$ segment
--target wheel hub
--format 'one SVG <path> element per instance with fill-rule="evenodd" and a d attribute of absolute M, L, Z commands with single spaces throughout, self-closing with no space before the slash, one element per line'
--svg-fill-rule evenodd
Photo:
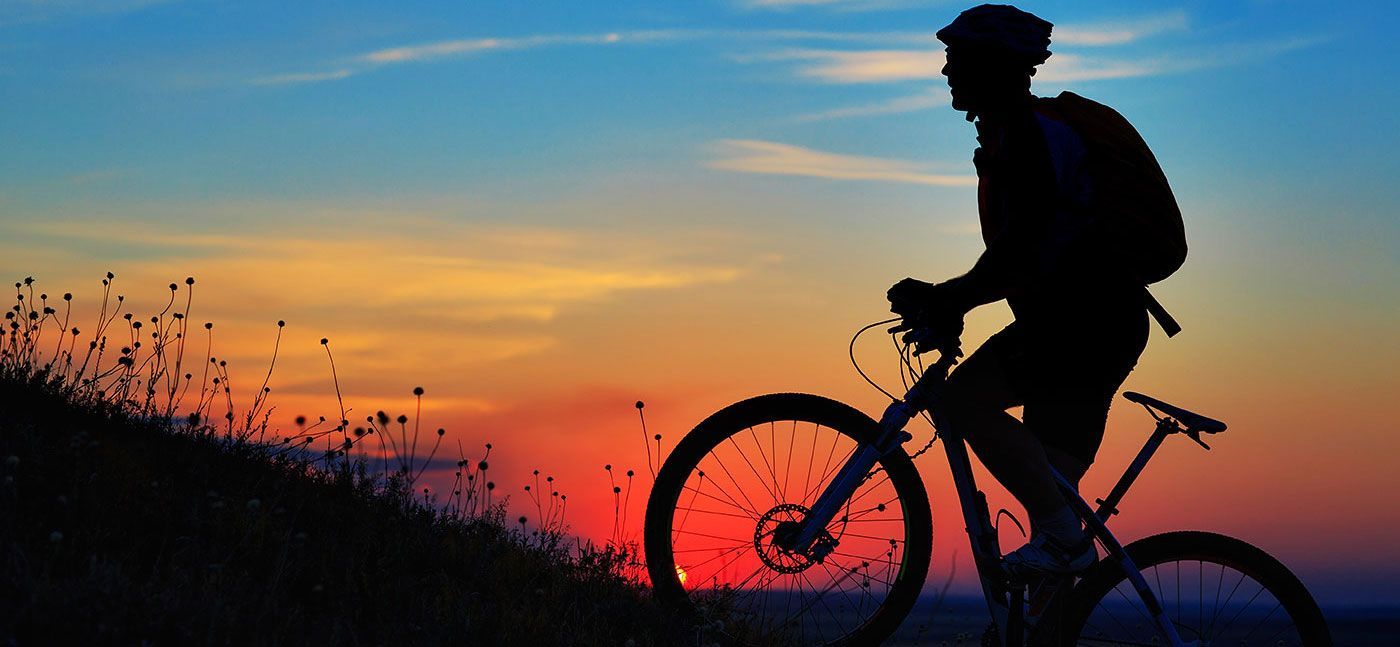
<path fill-rule="evenodd" d="M 799 504 L 783 503 L 775 506 L 760 517 L 754 533 L 754 547 L 761 561 L 770 568 L 781 573 L 792 574 L 803 572 L 815 564 L 821 563 L 835 548 L 837 543 L 830 533 L 824 530 L 819 533 L 808 550 L 799 552 L 795 547 L 802 524 L 811 511 Z"/>

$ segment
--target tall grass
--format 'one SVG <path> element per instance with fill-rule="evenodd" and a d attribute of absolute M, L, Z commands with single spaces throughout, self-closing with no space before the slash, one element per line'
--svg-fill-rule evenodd
<path fill-rule="evenodd" d="M 507 522 L 507 507 L 490 472 L 491 443 L 472 453 L 459 445 L 451 489 L 436 494 L 418 484 L 443 448 L 446 433 L 421 422 L 422 388 L 414 389 L 414 416 L 378 412 L 352 424 L 341 393 L 330 341 L 321 339 L 336 390 L 337 417 L 297 418 L 295 432 L 281 436 L 271 425 L 272 380 L 285 324 L 279 320 L 269 364 L 255 375 L 251 400 L 239 403 L 228 361 L 215 354 L 215 325 L 191 323 L 195 279 L 170 284 L 163 306 L 148 316 L 135 316 L 107 273 L 91 320 L 78 322 L 71 293 L 52 300 L 29 277 L 17 283 L 0 350 L 0 518 L 0 637 L 26 642 L 380 643 L 557 644 L 698 644 L 713 639 L 705 629 L 650 602 L 626 515 L 634 473 L 612 483 L 616 501 L 614 535 L 601 546 L 568 537 L 567 500 L 552 476 L 536 471 L 522 489 L 535 513 Z"/>

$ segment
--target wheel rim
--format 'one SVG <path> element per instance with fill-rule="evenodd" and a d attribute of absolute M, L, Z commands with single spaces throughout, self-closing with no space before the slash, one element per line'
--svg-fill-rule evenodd
<path fill-rule="evenodd" d="M 729 632 L 742 643 L 799 642 L 804 644 L 837 642 L 857 632 L 877 614 L 905 566 L 908 523 L 903 505 L 888 474 L 877 467 L 815 543 L 815 551 L 800 553 L 788 549 L 785 539 L 808 514 L 812 504 L 857 446 L 855 440 L 836 430 L 810 422 L 786 420 L 743 428 L 718 441 L 691 469 L 679 493 L 671 521 L 671 547 L 678 579 L 695 607 L 738 620 Z"/>
<path fill-rule="evenodd" d="M 1142 567 L 1142 572 L 1183 641 L 1207 645 L 1303 645 L 1303 636 L 1281 600 L 1264 584 L 1234 565 L 1220 561 L 1183 559 Z M 1084 645 L 1154 645 L 1165 643 L 1137 593 L 1127 581 L 1119 581 L 1097 604 L 1085 620 L 1077 643 Z"/>

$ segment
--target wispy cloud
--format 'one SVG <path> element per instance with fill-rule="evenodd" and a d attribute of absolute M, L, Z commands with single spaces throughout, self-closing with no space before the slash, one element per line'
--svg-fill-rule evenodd
<path fill-rule="evenodd" d="M 383 48 L 343 58 L 328 64 L 326 69 L 267 75 L 249 79 L 249 83 L 256 85 L 274 85 L 336 81 L 390 65 L 455 59 L 496 52 L 520 51 L 546 47 L 636 45 L 659 44 L 701 40 L 714 40 L 755 43 L 792 42 L 850 43 L 873 44 L 894 42 L 906 45 L 925 45 L 937 42 L 931 33 L 901 32 L 841 32 L 789 29 L 761 30 L 687 29 L 663 29 L 603 32 L 588 34 L 544 34 L 516 37 L 484 37 L 456 39 Z"/>
<path fill-rule="evenodd" d="M 1134 58 L 1119 58 L 1061 52 L 1055 54 L 1038 69 L 1035 79 L 1039 81 L 1060 82 L 1133 78 L 1190 72 L 1205 69 L 1252 63 L 1331 40 L 1326 36 L 1309 36 L 1221 45 L 1194 49 L 1188 53 Z M 872 84 L 942 79 L 943 52 L 931 50 L 865 50 L 787 49 L 763 54 L 735 58 L 742 62 L 771 61 L 796 61 L 794 74 L 800 78 L 835 84 Z"/>
<path fill-rule="evenodd" d="M 485 38 L 452 40 L 412 46 L 381 49 L 359 56 L 357 60 L 372 64 L 385 64 L 432 60 L 447 57 L 461 56 L 493 50 L 519 50 L 562 45 L 604 45 L 620 43 L 624 35 L 614 32 L 602 34 L 580 35 L 542 35 L 514 38 Z"/>
<path fill-rule="evenodd" d="M 640 44 L 698 37 L 706 32 L 679 30 L 655 30 L 630 32 L 611 32 L 592 34 L 550 34 L 519 37 L 493 37 L 458 39 L 378 49 L 357 55 L 342 61 L 329 70 L 279 74 L 253 78 L 250 83 L 260 85 L 311 83 L 340 80 L 384 66 L 464 57 L 491 52 L 516 51 L 559 46 L 607 46 L 621 43 Z"/>
<path fill-rule="evenodd" d="M 212 275 L 240 278 L 251 299 L 266 301 L 268 294 L 301 307 L 334 306 L 344 301 L 344 295 L 356 294 L 358 304 L 459 321 L 482 322 L 500 320 L 549 321 L 572 304 L 607 300 L 632 291 L 679 289 L 695 285 L 735 280 L 749 268 L 743 259 L 683 260 L 674 255 L 696 256 L 695 250 L 668 249 L 667 245 L 625 234 L 577 231 L 557 228 L 466 225 L 446 221 L 397 218 L 392 222 L 353 218 L 328 230 L 318 227 L 247 231 L 242 226 L 235 230 L 178 231 L 89 221 L 14 223 L 13 230 L 71 244 L 85 241 L 112 246 L 138 246 L 156 266 L 183 259 Z M 305 281 L 285 281 L 288 276 L 305 277 Z M 770 262 L 753 257 L 753 265 Z"/>
<path fill-rule="evenodd" d="M 1059 45 L 1091 47 L 1125 45 L 1152 36 L 1167 32 L 1187 30 L 1189 23 L 1188 16 L 1183 10 L 1144 16 L 1124 20 L 1057 26 L 1052 30 L 1052 47 Z"/>
<path fill-rule="evenodd" d="M 741 61 L 765 60 L 770 61 L 800 61 L 795 73 L 800 77 L 830 83 L 877 83 L 938 78 L 944 62 L 944 52 L 936 50 L 858 50 L 787 49 L 762 55 L 737 58 Z"/>
<path fill-rule="evenodd" d="M 799 115 L 793 119 L 798 122 L 810 122 L 840 119 L 891 115 L 925 110 L 947 105 L 948 101 L 947 91 L 941 88 L 934 88 L 927 91 L 907 96 L 901 96 L 876 102 L 837 108 Z"/>
<path fill-rule="evenodd" d="M 324 72 L 293 73 L 268 76 L 251 79 L 250 83 L 256 85 L 275 85 L 320 82 L 338 80 L 346 78 L 356 73 L 350 69 L 343 68 Z"/>
<path fill-rule="evenodd" d="M 247 82 L 257 85 L 285 85 L 336 81 L 388 66 L 458 59 L 488 54 L 552 47 L 598 47 L 663 44 L 707 40 L 759 48 L 730 57 L 739 62 L 795 62 L 794 72 L 798 77 L 829 83 L 880 83 L 940 79 L 943 60 L 942 46 L 929 31 L 846 32 L 791 29 L 751 30 L 705 29 L 674 29 L 619 31 L 578 34 L 543 34 L 513 37 L 484 37 L 455 39 L 382 48 L 328 61 L 323 68 L 253 77 Z M 1101 48 L 1125 45 L 1156 35 L 1189 28 L 1189 17 L 1183 10 L 1099 23 L 1068 25 L 1056 29 L 1051 48 L 1056 52 L 1037 77 L 1042 80 L 1068 81 L 1126 78 L 1232 64 L 1231 55 L 1196 51 L 1190 56 L 1163 56 L 1126 60 L 1064 51 L 1058 48 Z M 1245 52 L 1244 61 L 1257 58 L 1256 52 L 1272 51 L 1269 44 L 1246 43 L 1219 49 Z M 843 5 L 845 0 L 768 0 L 774 6 L 798 6 L 804 4 Z M 831 49 L 838 46 L 868 49 Z"/>
<path fill-rule="evenodd" d="M 333 61 L 324 69 L 274 74 L 249 79 L 254 85 L 282 85 L 336 81 L 390 65 L 448 60 L 485 54 L 553 47 L 586 47 L 658 44 L 703 40 L 756 44 L 798 43 L 811 44 L 822 43 L 871 46 L 877 49 L 850 51 L 796 48 L 763 54 L 737 56 L 736 60 L 808 60 L 812 63 L 799 69 L 802 75 L 832 82 L 876 82 L 935 78 L 942 64 L 941 45 L 930 30 L 924 31 L 847 32 L 792 29 L 750 30 L 705 29 L 665 29 L 602 32 L 585 34 L 542 34 L 514 37 L 476 37 L 412 44 L 378 49 Z M 1065 28 L 1064 35 L 1057 31 L 1056 41 L 1088 46 L 1122 44 L 1185 24 L 1185 13 L 1179 12 L 1122 21 Z M 854 2 L 850 0 L 765 0 L 754 7 L 774 8 L 813 5 L 850 8 L 888 4 L 880 2 Z"/>
<path fill-rule="evenodd" d="M 764 59 L 800 61 L 794 74 L 802 78 L 833 84 L 863 84 L 937 80 L 943 80 L 941 71 L 945 60 L 943 51 L 927 50 L 876 50 L 854 51 L 846 50 L 792 49 L 765 55 Z M 1052 56 L 1038 71 L 1036 80 L 1058 82 L 1125 78 L 1154 75 L 1173 69 L 1171 60 L 1126 61 L 1064 53 Z"/>
<path fill-rule="evenodd" d="M 1121 61 L 1061 53 L 1054 55 L 1039 68 L 1034 79 L 1044 82 L 1062 82 L 1116 79 L 1150 76 L 1166 72 L 1167 68 L 1162 61 Z"/>
<path fill-rule="evenodd" d="M 782 143 L 757 140 L 722 140 L 714 145 L 719 156 L 705 164 L 710 168 L 735 172 L 797 176 L 839 180 L 857 180 L 908 183 L 935 186 L 976 186 L 976 176 L 932 173 L 929 164 L 875 157 L 838 154 Z"/>

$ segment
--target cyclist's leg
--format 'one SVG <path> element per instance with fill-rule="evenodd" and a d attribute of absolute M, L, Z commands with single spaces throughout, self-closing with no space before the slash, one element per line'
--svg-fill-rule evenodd
<path fill-rule="evenodd" d="M 1145 347 L 1148 335 L 1147 314 L 1139 311 L 1107 315 L 1097 318 L 1098 325 L 1089 330 L 1036 335 L 1027 340 L 1027 361 L 1025 365 L 1025 423 L 1042 444 L 1052 464 L 1075 486 L 1093 461 L 1103 438 L 1109 408 L 1119 388 L 1133 369 Z M 1075 348 L 1074 357 L 1066 361 L 1061 348 Z"/>
<path fill-rule="evenodd" d="M 943 415 L 968 442 L 982 463 L 1026 509 L 1033 522 L 1067 508 L 1067 503 L 1055 485 L 1047 452 L 1035 435 L 1028 432 L 1024 424 L 1005 410 L 1024 403 L 1025 354 L 1017 327 L 1013 324 L 988 340 L 950 375 L 945 387 Z"/>

